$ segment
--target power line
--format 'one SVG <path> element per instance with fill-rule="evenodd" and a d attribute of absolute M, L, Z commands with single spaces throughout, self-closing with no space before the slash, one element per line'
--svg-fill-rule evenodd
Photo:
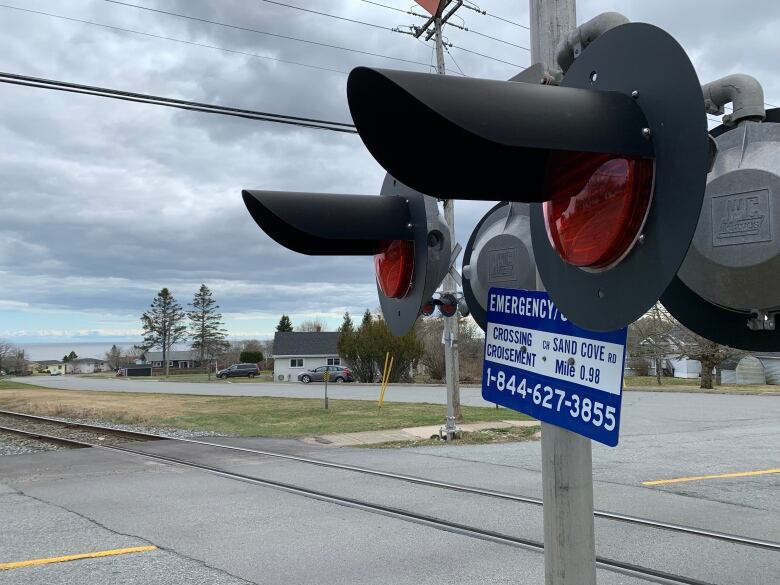
<path fill-rule="evenodd" d="M 378 2 L 371 0 L 360 0 L 363 2 L 394 11 L 400 12 L 405 14 L 409 14 L 423 18 L 427 18 L 426 16 L 418 14 L 410 10 L 405 10 L 401 9 Z"/>
<path fill-rule="evenodd" d="M 12 84 L 16 85 L 103 97 L 153 105 L 157 105 L 205 113 L 212 113 L 260 121 L 265 121 L 352 134 L 356 134 L 357 130 L 353 124 L 258 111 L 204 103 L 100 87 L 9 73 L 0 72 L 0 83 Z"/>
<path fill-rule="evenodd" d="M 466 0 L 464 4 L 465 8 L 472 10 L 482 15 L 490 17 L 504 22 L 530 31 L 530 28 L 527 26 L 513 21 L 508 19 L 488 12 L 480 8 L 475 4 Z"/>
<path fill-rule="evenodd" d="M 480 32 L 463 26 L 463 30 L 501 43 L 508 45 L 530 52 L 530 48 L 517 44 L 486 34 Z"/>
<path fill-rule="evenodd" d="M 376 57 L 391 60 L 429 67 L 426 63 L 408 59 L 380 54 L 353 48 L 330 44 L 271 32 L 202 18 L 183 14 L 129 3 L 118 0 L 102 0 L 110 3 L 175 17 L 209 24 L 256 34 L 263 35 L 324 47 Z"/>
<path fill-rule="evenodd" d="M 273 0 L 260 0 L 267 3 L 289 8 L 305 12 L 340 20 L 380 29 L 388 30 L 392 32 L 392 28 L 387 26 L 362 21 L 328 13 L 318 11 Z"/>
<path fill-rule="evenodd" d="M 447 48 L 445 44 L 445 49 L 447 54 L 450 58 L 455 66 L 458 70 L 462 76 L 467 77 L 453 56 L 448 47 Z"/>
<path fill-rule="evenodd" d="M 346 71 L 268 56 L 256 53 L 243 51 L 181 39 L 106 24 L 93 21 L 85 20 L 52 13 L 40 11 L 8 5 L 0 4 L 0 7 L 64 20 L 67 21 L 90 25 L 127 33 L 135 34 L 157 39 L 168 41 L 241 55 L 314 69 L 348 75 Z"/>
<path fill-rule="evenodd" d="M 527 68 L 524 66 L 487 55 L 456 45 L 450 43 L 449 46 L 460 50 L 466 52 L 470 53 L 505 64 L 514 66 L 523 69 Z"/>

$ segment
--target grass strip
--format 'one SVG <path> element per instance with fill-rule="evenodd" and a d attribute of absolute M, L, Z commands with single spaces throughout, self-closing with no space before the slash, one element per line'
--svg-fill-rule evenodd
<path fill-rule="evenodd" d="M 323 408 L 323 401 L 319 398 L 231 397 L 174 394 L 55 390 L 39 388 L 8 381 L 0 381 L 0 409 L 51 416 L 97 419 L 109 422 L 203 430 L 232 435 L 253 436 L 294 437 L 346 432 L 372 431 L 441 424 L 446 416 L 446 405 L 422 403 L 385 403 L 381 411 L 373 401 L 330 399 L 328 411 Z M 462 411 L 465 422 L 482 422 L 527 419 L 524 415 L 505 409 L 463 406 Z"/>

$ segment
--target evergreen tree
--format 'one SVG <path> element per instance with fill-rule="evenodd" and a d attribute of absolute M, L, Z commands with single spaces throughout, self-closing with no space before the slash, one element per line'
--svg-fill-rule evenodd
<path fill-rule="evenodd" d="M 105 354 L 105 358 L 112 370 L 118 370 L 121 364 L 122 360 L 122 352 L 116 345 L 112 345 L 112 348 Z"/>
<path fill-rule="evenodd" d="M 293 326 L 288 315 L 282 315 L 276 329 L 277 332 L 293 332 Z"/>
<path fill-rule="evenodd" d="M 258 364 L 264 360 L 264 356 L 262 351 L 249 350 L 245 350 L 240 353 L 239 360 L 243 363 L 253 363 Z"/>
<path fill-rule="evenodd" d="M 191 348 L 199 353 L 199 359 L 202 367 L 218 353 L 225 350 L 227 346 L 226 337 L 226 332 L 223 328 L 222 316 L 219 310 L 219 306 L 213 298 L 212 291 L 203 283 L 193 297 L 193 301 L 189 305 L 193 308 L 187 314 L 190 322 L 189 327 L 189 333 L 192 341 Z M 207 364 L 208 378 L 211 379 L 211 369 Z"/>
<path fill-rule="evenodd" d="M 173 345 L 185 339 L 187 330 L 183 322 L 186 316 L 181 307 L 167 288 L 162 288 L 151 304 L 150 310 L 144 313 L 141 318 L 144 340 L 143 346 L 147 350 L 153 347 L 160 347 L 163 355 L 164 373 L 167 378 L 169 374 L 169 363 L 168 356 Z"/>
<path fill-rule="evenodd" d="M 68 355 L 64 356 L 62 361 L 65 363 L 74 361 L 78 359 L 78 355 L 74 352 L 76 351 L 71 351 Z"/>
<path fill-rule="evenodd" d="M 339 328 L 338 331 L 343 334 L 348 334 L 354 332 L 354 324 L 349 313 L 350 312 L 345 312 L 342 323 Z"/>
<path fill-rule="evenodd" d="M 389 378 L 391 382 L 408 381 L 411 365 L 422 356 L 423 350 L 414 330 L 402 337 L 396 337 L 390 331 L 385 321 L 379 317 L 374 317 L 368 309 L 364 314 L 361 324 L 357 329 L 346 326 L 347 318 L 342 325 L 338 348 L 339 354 L 345 358 L 357 379 L 362 382 L 375 382 L 382 372 L 388 351 L 394 358 L 394 365 Z"/>

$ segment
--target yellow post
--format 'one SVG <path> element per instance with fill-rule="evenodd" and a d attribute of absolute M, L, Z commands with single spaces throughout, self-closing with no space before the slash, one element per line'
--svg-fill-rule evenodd
<path fill-rule="evenodd" d="M 378 404 L 381 409 L 383 399 L 385 380 L 390 356 L 389 352 L 386 352 L 386 357 L 381 379 L 380 382 L 380 392 Z"/>
<path fill-rule="evenodd" d="M 380 400 L 380 408 L 384 402 L 384 398 L 388 383 L 389 383 L 389 379 L 393 366 L 394 360 L 394 356 L 391 356 L 389 366 L 386 373 L 384 385 L 381 391 Z"/>

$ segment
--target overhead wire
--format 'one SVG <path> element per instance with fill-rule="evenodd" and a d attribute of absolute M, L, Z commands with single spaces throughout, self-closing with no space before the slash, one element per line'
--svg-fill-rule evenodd
<path fill-rule="evenodd" d="M 455 24 L 451 22 L 446 24 L 460 30 L 474 34 L 504 44 L 518 48 L 530 52 L 530 48 L 469 28 L 463 18 L 456 14 L 452 15 L 458 18 L 462 21 L 462 25 Z M 369 0 L 361 0 L 367 3 L 418 17 L 425 19 L 429 18 L 428 16 L 420 14 L 411 10 L 404 10 Z M 268 1 L 276 3 L 274 0 L 261 0 L 264 1 Z M 393 32 L 398 32 L 395 28 Z"/>
<path fill-rule="evenodd" d="M 90 25 L 112 30 L 144 36 L 188 45 L 261 59 L 288 64 L 319 70 L 347 75 L 347 71 L 269 56 L 263 54 L 231 49 L 224 47 L 155 34 L 143 31 L 116 26 L 93 21 L 75 18 L 53 13 L 4 4 L 0 4 L 0 8 L 4 8 L 78 23 Z"/>
<path fill-rule="evenodd" d="M 490 13 L 482 9 L 473 2 L 465 0 L 463 5 L 468 9 L 472 10 L 484 16 L 488 16 L 493 18 L 504 22 L 530 31 L 530 27 L 526 25 L 518 23 L 506 18 Z"/>
<path fill-rule="evenodd" d="M 362 2 L 380 7 L 391 10 L 424 18 L 428 18 L 423 15 L 421 15 L 410 10 L 406 10 L 391 6 L 378 2 L 371 0 L 361 0 Z"/>
<path fill-rule="evenodd" d="M 526 69 L 526 67 L 515 63 L 504 60 L 471 50 L 458 45 L 455 45 L 450 43 L 449 46 L 460 50 L 466 52 L 473 54 L 495 61 L 509 65 Z"/>
<path fill-rule="evenodd" d="M 251 33 L 289 40 L 302 43 L 370 56 L 428 67 L 426 63 L 409 59 L 381 54 L 350 47 L 346 47 L 272 32 L 198 17 L 130 3 L 117 0 L 102 0 L 105 2 L 132 8 L 194 21 Z"/>
<path fill-rule="evenodd" d="M 315 129 L 354 134 L 358 132 L 353 124 L 267 112 L 218 105 L 121 90 L 10 73 L 0 71 L 0 83 L 4 83 L 29 87 L 74 93 L 168 107 L 205 113 L 212 113 L 260 121 L 273 122 Z"/>
<path fill-rule="evenodd" d="M 448 55 L 455 66 L 462 76 L 466 77 L 468 76 L 464 73 L 452 54 L 449 50 L 449 48 L 445 46 L 445 49 Z"/>
<path fill-rule="evenodd" d="M 331 18 L 375 28 L 387 30 L 392 32 L 392 28 L 387 26 L 358 20 L 345 17 L 338 15 L 327 13 L 282 2 L 275 0 L 259 0 L 266 3 L 294 9 L 300 11 L 314 14 Z"/>

